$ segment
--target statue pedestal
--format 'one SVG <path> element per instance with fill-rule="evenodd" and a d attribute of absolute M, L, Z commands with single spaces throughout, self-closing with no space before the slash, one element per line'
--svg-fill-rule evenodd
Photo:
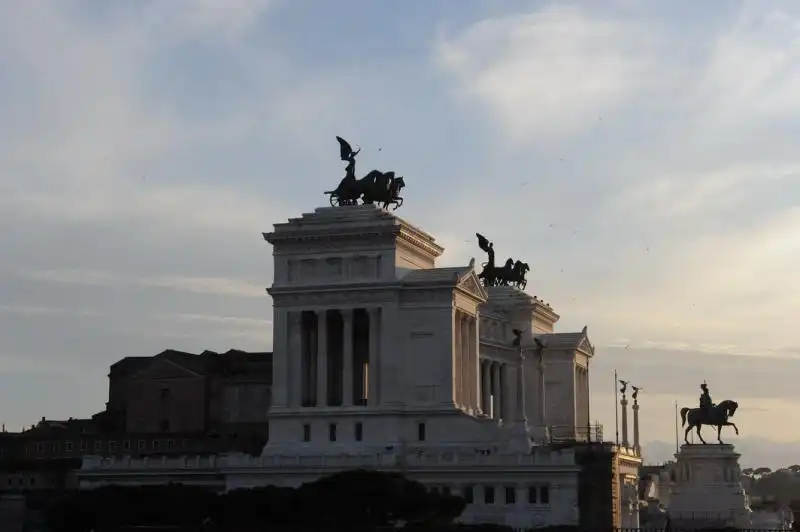
<path fill-rule="evenodd" d="M 668 510 L 670 525 L 683 529 L 711 528 L 724 527 L 749 528 L 751 521 L 751 511 L 748 505 L 746 493 L 741 483 L 741 474 L 738 462 L 740 455 L 735 452 L 733 445 L 724 444 L 683 445 L 676 457 L 674 468 L 675 479 Z"/>

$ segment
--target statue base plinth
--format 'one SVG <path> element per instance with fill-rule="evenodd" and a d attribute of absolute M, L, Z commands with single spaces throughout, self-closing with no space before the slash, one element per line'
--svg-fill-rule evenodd
<path fill-rule="evenodd" d="M 713 528 L 724 527 L 749 528 L 751 522 L 751 512 L 741 480 L 741 473 L 738 461 L 740 454 L 735 452 L 733 445 L 725 444 L 702 444 L 700 445 L 683 445 L 676 455 L 677 460 L 673 467 L 675 482 L 667 511 L 671 525 L 683 529 Z"/>

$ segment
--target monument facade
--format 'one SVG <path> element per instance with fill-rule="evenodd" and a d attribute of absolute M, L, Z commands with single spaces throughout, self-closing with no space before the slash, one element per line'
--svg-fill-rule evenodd
<path fill-rule="evenodd" d="M 356 150 L 340 138 L 341 159 L 347 162 L 346 176 L 331 194 L 331 205 L 275 225 L 263 238 L 273 246 L 274 280 L 268 291 L 273 301 L 273 375 L 269 441 L 259 457 L 235 454 L 204 460 L 193 458 L 144 463 L 129 460 L 118 464 L 97 456 L 84 461 L 83 486 L 157 479 L 156 468 L 168 480 L 186 479 L 227 490 L 268 485 L 294 486 L 346 468 L 375 468 L 399 471 L 434 488 L 462 495 L 469 504 L 461 519 L 466 522 L 493 522 L 519 527 L 578 524 L 578 476 L 580 471 L 572 448 L 551 446 L 553 441 L 583 441 L 599 437 L 590 429 L 589 368 L 594 352 L 586 330 L 559 334 L 553 329 L 559 317 L 549 305 L 523 291 L 530 266 L 508 258 L 504 266 L 495 266 L 493 244 L 479 234 L 479 247 L 492 255 L 479 274 L 474 260 L 464 266 L 436 267 L 444 250 L 432 236 L 386 210 L 402 205 L 403 178 L 374 169 L 361 179 L 355 177 Z"/>

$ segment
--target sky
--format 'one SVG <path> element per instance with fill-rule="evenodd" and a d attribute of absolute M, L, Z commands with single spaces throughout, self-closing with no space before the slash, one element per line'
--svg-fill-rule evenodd
<path fill-rule="evenodd" d="M 101 3 L 72 0 L 20 0 L 0 3 L 0 340 L 1 420 L 10 431 L 46 418 L 79 417 L 104 409 L 108 366 L 121 357 L 151 355 L 168 348 L 191 351 L 271 348 L 271 251 L 260 235 L 274 224 L 328 203 L 323 193 L 342 178 L 336 134 L 362 147 L 358 169 L 381 168 L 406 176 L 405 205 L 397 214 L 430 233 L 447 249 L 438 265 L 461 265 L 481 255 L 473 240 L 477 231 L 493 240 L 499 255 L 520 258 L 532 265 L 527 291 L 553 304 L 565 333 L 586 326 L 597 351 L 591 367 L 592 417 L 604 424 L 607 438 L 614 433 L 614 372 L 641 387 L 642 438 L 653 462 L 668 458 L 674 443 L 674 402 L 694 407 L 705 379 L 716 402 L 731 397 L 742 405 L 736 417 L 745 464 L 775 466 L 795 463 L 800 424 L 793 423 L 800 394 L 800 340 L 794 335 L 800 313 L 800 86 L 800 5 L 791 1 L 732 1 L 710 5 L 690 0 L 553 2 L 470 0 L 340 0 L 123 0 Z"/>

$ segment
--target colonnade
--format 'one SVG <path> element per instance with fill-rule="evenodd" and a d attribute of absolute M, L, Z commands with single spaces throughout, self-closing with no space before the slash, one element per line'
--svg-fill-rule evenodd
<path fill-rule="evenodd" d="M 478 334 L 477 319 L 472 315 L 456 310 L 454 317 L 455 352 L 453 360 L 453 388 L 455 404 L 471 412 L 480 412 L 479 381 L 479 373 Z"/>
<path fill-rule="evenodd" d="M 290 351 L 300 353 L 300 360 L 291 364 L 290 406 L 374 406 L 378 403 L 379 387 L 378 363 L 380 335 L 380 308 L 322 309 L 289 311 L 289 321 L 293 324 L 289 341 L 292 345 Z"/>

